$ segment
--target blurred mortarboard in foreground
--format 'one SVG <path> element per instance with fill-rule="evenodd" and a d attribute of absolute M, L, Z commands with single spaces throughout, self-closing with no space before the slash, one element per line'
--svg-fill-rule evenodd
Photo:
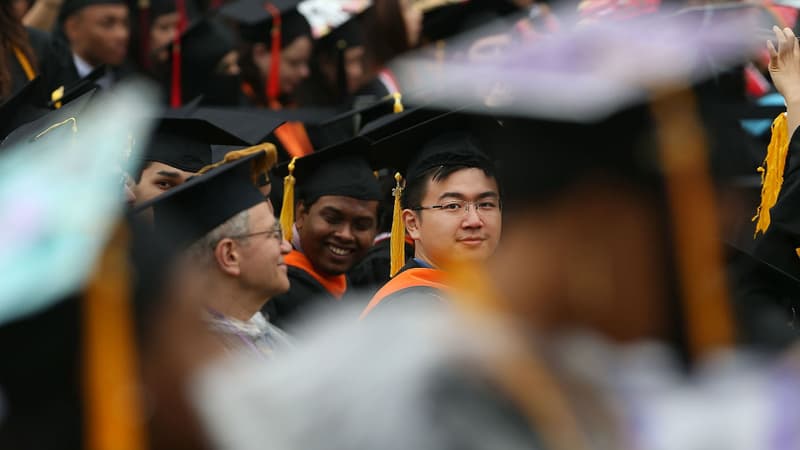
<path fill-rule="evenodd" d="M 0 221 L 0 239 L 3 243 L 0 253 L 0 266 L 6 275 L 0 283 L 0 323 L 44 308 L 66 295 L 76 292 L 86 280 L 124 202 L 117 166 L 127 171 L 129 162 L 121 157 L 126 142 L 118 136 L 126 136 L 128 132 L 145 133 L 149 123 L 138 114 L 150 110 L 151 93 L 143 86 L 122 87 L 110 101 L 100 101 L 77 119 L 81 145 L 70 145 L 69 140 L 57 139 L 20 140 L 4 152 L 0 164 L 0 203 L 5 211 L 13 211 L 8 221 Z M 65 113 L 74 102 L 42 118 L 34 129 L 38 133 L 62 122 L 61 114 Z"/>
<path fill-rule="evenodd" d="M 257 158 L 267 158 L 263 153 L 249 156 L 213 169 L 204 174 L 193 177 L 185 183 L 138 207 L 137 212 L 149 208 L 153 209 L 155 231 L 160 235 L 174 239 L 177 248 L 186 248 L 237 214 L 265 201 L 264 197 L 254 183 L 252 178 L 253 160 Z"/>
<path fill-rule="evenodd" d="M 281 213 L 281 222 L 288 240 L 291 240 L 291 231 L 294 220 L 294 186 L 296 182 L 298 194 L 307 204 L 313 203 L 321 197 L 329 195 L 350 197 L 361 200 L 381 200 L 382 197 L 379 184 L 375 176 L 373 167 L 367 158 L 370 143 L 360 138 L 355 138 L 312 153 L 301 158 L 293 159 L 290 163 L 277 166 L 274 173 L 291 181 L 285 182 L 284 198 Z"/>
<path fill-rule="evenodd" d="M 44 115 L 49 111 L 45 106 L 45 95 L 42 83 L 40 77 L 36 77 L 28 83 L 12 97 L 8 99 L 0 105 L 0 143 L 4 139 L 16 129 L 25 124 L 31 122 Z"/>
<path fill-rule="evenodd" d="M 645 20 L 632 20 L 623 26 L 601 23 L 559 31 L 551 39 L 515 42 L 502 54 L 478 62 L 466 58 L 455 58 L 444 61 L 431 61 L 420 53 L 403 56 L 396 60 L 401 86 L 403 74 L 424 74 L 425 88 L 404 93 L 410 101 L 447 108 L 491 106 L 500 114 L 576 121 L 597 119 L 646 99 L 651 93 L 648 87 L 668 85 L 678 80 L 690 83 L 710 77 L 722 68 L 733 66 L 750 57 L 755 47 L 764 43 L 753 38 L 756 25 L 747 17 L 734 16 L 719 21 L 713 26 L 698 28 L 694 18 L 676 17 L 652 17 Z M 472 41 L 455 38 L 447 45 L 467 55 Z M 644 34 L 654 38 L 645 40 L 635 38 Z M 435 99 L 425 97 L 430 92 L 438 93 Z"/>
<path fill-rule="evenodd" d="M 159 162 L 187 172 L 195 173 L 204 167 L 212 163 L 212 145 L 235 145 L 244 147 L 250 144 L 227 131 L 205 120 L 193 118 L 180 118 L 168 117 L 160 120 L 143 156 L 144 160 L 148 162 Z"/>

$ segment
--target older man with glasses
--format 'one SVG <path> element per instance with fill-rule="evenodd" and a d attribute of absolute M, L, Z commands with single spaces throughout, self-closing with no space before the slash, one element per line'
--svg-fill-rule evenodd
<path fill-rule="evenodd" d="M 262 153 L 222 165 L 192 179 L 141 207 L 153 207 L 155 231 L 178 246 L 180 256 L 173 284 L 192 291 L 202 307 L 210 328 L 220 336 L 226 348 L 233 350 L 250 350 L 257 355 L 266 356 L 289 343 L 285 334 L 266 320 L 259 311 L 269 299 L 290 289 L 284 257 L 292 250 L 290 244 L 283 239 L 283 232 L 270 207 L 254 183 L 253 171 L 265 165 L 257 160 L 266 156 Z"/>

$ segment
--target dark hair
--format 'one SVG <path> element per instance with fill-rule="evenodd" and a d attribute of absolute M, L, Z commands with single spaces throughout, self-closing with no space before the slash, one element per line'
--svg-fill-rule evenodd
<path fill-rule="evenodd" d="M 454 173 L 462 170 L 476 168 L 482 170 L 486 176 L 491 178 L 496 179 L 496 175 L 494 170 L 491 166 L 457 165 L 440 165 L 432 168 L 426 171 L 421 175 L 411 180 L 407 180 L 406 185 L 401 201 L 403 209 L 408 209 L 420 206 L 421 202 L 427 192 L 428 181 L 432 181 L 436 183 L 442 182 L 446 180 Z"/>
<path fill-rule="evenodd" d="M 408 37 L 400 0 L 376 0 L 373 5 L 365 14 L 365 39 L 368 70 L 378 71 L 396 56 L 409 50 Z"/>
<path fill-rule="evenodd" d="M 9 55 L 14 55 L 14 49 L 18 49 L 28 60 L 35 72 L 37 65 L 36 58 L 30 44 L 27 31 L 21 22 L 16 18 L 13 7 L 13 2 L 5 0 L 0 2 L 0 97 L 5 97 L 11 94 L 13 89 L 13 81 L 10 68 L 12 64 L 7 59 Z"/>
<path fill-rule="evenodd" d="M 254 92 L 248 93 L 251 99 L 258 105 L 267 105 L 267 101 L 264 89 L 265 83 L 261 76 L 260 70 L 256 65 L 253 59 L 253 49 L 256 44 L 246 41 L 242 41 L 239 47 L 239 64 L 242 81 L 248 84 Z"/>

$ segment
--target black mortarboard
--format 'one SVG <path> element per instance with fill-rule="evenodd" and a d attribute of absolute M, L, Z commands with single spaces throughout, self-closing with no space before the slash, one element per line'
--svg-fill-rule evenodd
<path fill-rule="evenodd" d="M 458 112 L 444 112 L 421 108 L 387 117 L 366 128 L 363 134 L 381 138 L 373 143 L 369 157 L 378 160 L 379 167 L 397 169 L 406 179 L 406 183 L 414 182 L 431 169 L 441 166 L 462 166 L 484 168 L 493 172 L 493 164 L 483 142 L 491 128 L 499 128 L 500 124 L 492 118 Z"/>
<path fill-rule="evenodd" d="M 167 44 L 169 56 L 163 81 L 169 88 L 171 101 L 180 94 L 181 103 L 185 103 L 202 96 L 201 102 L 205 104 L 222 105 L 235 105 L 239 103 L 240 89 L 238 77 L 219 73 L 219 66 L 221 59 L 236 48 L 236 37 L 232 30 L 216 19 L 203 18 L 191 24 L 180 36 L 180 52 L 172 51 L 174 43 Z M 174 86 L 172 72 L 174 66 L 173 61 L 176 53 L 180 53 L 180 84 Z"/>
<path fill-rule="evenodd" d="M 267 2 L 256 0 L 237 0 L 221 7 L 219 11 L 221 15 L 234 21 L 239 24 L 240 34 L 245 40 L 255 43 L 264 43 L 269 45 L 272 41 L 273 19 L 273 13 L 276 12 L 280 14 L 281 25 L 280 29 L 281 47 L 285 46 L 301 36 L 312 36 L 311 28 L 307 20 L 297 9 L 300 0 L 275 0 Z"/>
<path fill-rule="evenodd" d="M 281 212 L 281 222 L 287 240 L 291 240 L 291 230 L 294 220 L 294 182 L 300 198 L 307 204 L 311 204 L 323 196 L 330 195 L 351 197 L 361 200 L 381 200 L 382 196 L 380 187 L 371 165 L 366 156 L 369 150 L 369 142 L 360 138 L 355 138 L 313 153 L 276 167 L 275 173 L 279 176 L 291 181 L 286 184 Z"/>
<path fill-rule="evenodd" d="M 36 77 L 28 83 L 19 91 L 0 105 L 0 143 L 4 139 L 16 129 L 25 124 L 33 121 L 49 112 L 45 107 L 45 95 L 42 83 L 40 77 Z"/>
<path fill-rule="evenodd" d="M 289 115 L 280 113 L 281 111 L 217 107 L 197 107 L 184 112 L 184 117 L 204 120 L 227 131 L 250 145 L 254 145 L 268 140 L 275 129 L 288 120 Z"/>
<path fill-rule="evenodd" d="M 84 8 L 90 6 L 95 5 L 114 4 L 127 5 L 126 0 L 66 0 L 62 6 L 59 15 L 59 21 L 62 22 L 75 13 Z"/>
<path fill-rule="evenodd" d="M 325 142 L 330 145 L 347 140 L 360 134 L 362 130 L 368 125 L 386 116 L 403 111 L 403 106 L 399 96 L 392 96 L 390 95 L 380 100 L 364 105 L 358 106 L 351 110 L 344 112 L 324 121 L 319 124 L 320 133 Z"/>
<path fill-rule="evenodd" d="M 247 146 L 247 142 L 235 136 L 227 131 L 204 120 L 192 118 L 163 118 L 159 123 L 149 143 L 144 156 L 145 161 L 160 162 L 167 165 L 187 172 L 196 173 L 202 168 L 212 163 L 212 144 Z"/>
<path fill-rule="evenodd" d="M 222 165 L 202 175 L 193 177 L 183 184 L 140 206 L 137 211 L 153 207 L 154 227 L 157 233 L 176 240 L 176 246 L 180 248 L 187 247 L 237 214 L 266 200 L 254 184 L 251 175 L 254 159 L 266 157 L 261 153 Z"/>
<path fill-rule="evenodd" d="M 359 138 L 355 138 L 347 141 L 307 155 L 294 161 L 295 166 L 292 174 L 296 180 L 299 195 L 310 204 L 323 195 L 334 195 L 345 196 L 365 200 L 379 200 L 381 196 L 378 184 L 374 174 L 374 170 L 366 156 L 369 150 L 369 142 Z M 289 164 L 282 164 L 275 169 L 277 175 L 283 177 L 289 174 Z"/>
<path fill-rule="evenodd" d="M 37 140 L 46 136 L 51 139 L 56 135 L 61 135 L 62 130 L 70 129 L 77 132 L 81 127 L 80 116 L 86 109 L 98 90 L 94 89 L 86 93 L 57 110 L 50 111 L 33 121 L 24 124 L 13 131 L 5 138 L 0 146 L 4 148 L 19 143 Z"/>
<path fill-rule="evenodd" d="M 69 86 L 62 86 L 50 93 L 50 97 L 48 107 L 52 109 L 58 109 L 64 104 L 68 103 L 94 89 L 98 88 L 97 80 L 107 73 L 107 66 L 101 65 L 93 70 L 83 78 Z"/>

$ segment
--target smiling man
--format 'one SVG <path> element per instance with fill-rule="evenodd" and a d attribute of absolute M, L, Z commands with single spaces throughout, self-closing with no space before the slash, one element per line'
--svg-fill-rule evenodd
<path fill-rule="evenodd" d="M 283 328 L 291 328 L 291 323 L 313 308 L 333 305 L 344 297 L 349 288 L 346 273 L 367 254 L 377 232 L 379 202 L 382 196 L 378 182 L 369 163 L 362 155 L 369 149 L 364 141 L 354 139 L 296 160 L 294 175 L 297 181 L 297 194 L 295 226 L 298 234 L 294 250 L 286 257 L 291 285 L 290 290 L 267 304 L 265 310 L 272 322 Z M 288 171 L 283 165 L 281 175 Z"/>
<path fill-rule="evenodd" d="M 417 148 L 406 170 L 406 183 L 401 202 L 403 208 L 402 219 L 407 234 L 414 242 L 414 255 L 396 275 L 377 292 L 361 315 L 363 319 L 381 304 L 381 310 L 402 297 L 425 298 L 443 298 L 447 290 L 444 273 L 441 269 L 451 264 L 484 262 L 494 253 L 499 241 L 502 227 L 501 198 L 494 164 L 484 151 L 478 137 L 482 126 L 497 126 L 496 122 L 485 120 L 470 127 L 469 117 L 450 112 L 376 142 L 375 151 L 384 154 L 400 154 L 409 159 L 408 152 L 402 149 Z"/>
<path fill-rule="evenodd" d="M 267 356 L 290 345 L 284 333 L 267 322 L 259 311 L 272 297 L 286 291 L 289 287 L 285 258 L 292 247 L 283 238 L 281 228 L 263 195 L 255 184 L 253 178 L 264 164 L 257 159 L 268 157 L 262 152 L 222 165 L 192 179 L 139 208 L 153 208 L 155 234 L 172 244 L 180 256 L 171 275 L 176 285 L 197 296 L 197 306 L 203 308 L 206 321 L 228 350 L 234 351 L 245 350 L 258 357 Z"/>

